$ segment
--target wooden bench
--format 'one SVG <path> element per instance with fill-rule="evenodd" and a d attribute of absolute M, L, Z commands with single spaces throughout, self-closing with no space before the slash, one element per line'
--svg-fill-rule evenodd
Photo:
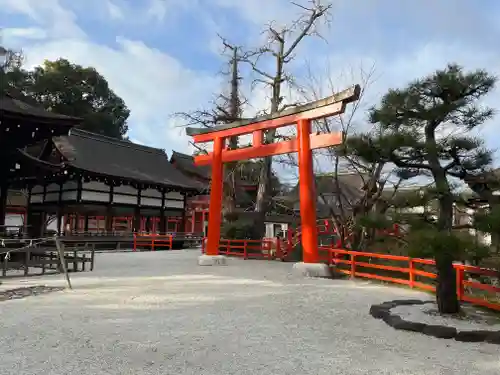
<path fill-rule="evenodd" d="M 20 250 L 13 249 L 6 260 L 5 255 L 1 256 L 2 277 L 8 277 L 8 271 L 14 270 L 16 271 L 23 270 L 23 276 L 30 276 L 30 268 L 41 268 L 41 274 L 45 274 L 49 270 L 53 270 L 57 272 L 62 272 L 63 268 L 61 264 L 58 252 L 55 245 L 47 244 L 46 246 L 40 247 L 32 247 Z M 95 257 L 95 249 L 92 247 L 80 246 L 64 247 L 64 258 L 66 269 L 70 272 L 74 272 L 85 271 L 88 264 L 90 272 L 94 269 Z"/>

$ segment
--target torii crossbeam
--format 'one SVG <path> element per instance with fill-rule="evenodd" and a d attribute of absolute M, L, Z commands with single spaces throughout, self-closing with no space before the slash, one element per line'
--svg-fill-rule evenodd
<path fill-rule="evenodd" d="M 323 99 L 277 113 L 259 117 L 249 120 L 242 120 L 212 128 L 186 128 L 187 135 L 192 136 L 195 143 L 214 142 L 213 151 L 207 155 L 196 156 L 194 160 L 197 165 L 212 165 L 212 173 L 209 212 L 208 239 L 206 249 L 206 255 L 215 256 L 219 254 L 223 185 L 223 163 L 289 153 L 298 152 L 301 225 L 302 229 L 303 263 L 318 263 L 318 255 L 316 217 L 316 198 L 313 171 L 312 150 L 341 144 L 341 133 L 311 134 L 311 124 L 312 120 L 325 118 L 344 113 L 346 105 L 359 99 L 360 93 L 360 86 L 356 85 L 348 89 Z M 265 130 L 274 129 L 295 124 L 297 128 L 297 137 L 291 140 L 268 144 L 263 144 L 263 134 Z M 225 139 L 240 135 L 253 134 L 252 146 L 239 149 L 230 150 L 225 148 Z"/>

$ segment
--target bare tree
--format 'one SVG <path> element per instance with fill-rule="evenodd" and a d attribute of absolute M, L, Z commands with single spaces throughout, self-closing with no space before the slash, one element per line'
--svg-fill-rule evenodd
<path fill-rule="evenodd" d="M 309 0 L 306 6 L 291 2 L 295 6 L 301 9 L 302 14 L 288 26 L 277 28 L 272 21 L 264 31 L 269 38 L 266 44 L 254 50 L 242 53 L 239 60 L 248 64 L 256 76 L 254 84 L 263 86 L 271 91 L 270 104 L 270 112 L 275 113 L 283 110 L 291 105 L 284 103 L 283 89 L 286 85 L 293 86 L 294 82 L 293 76 L 287 71 L 286 67 L 294 58 L 298 47 L 307 37 L 312 36 L 320 37 L 318 30 L 318 24 L 321 19 L 328 20 L 328 16 L 332 6 L 332 3 L 325 3 L 320 0 Z M 272 157 L 266 157 L 263 161 L 259 181 L 255 211 L 260 213 L 260 222 L 256 224 L 260 230 L 264 231 L 264 217 L 270 206 L 272 169 Z M 265 132 L 264 137 L 264 143 L 273 143 L 276 138 L 276 130 L 272 129 Z M 274 71 L 268 71 L 261 65 L 269 59 L 274 62 Z"/>
<path fill-rule="evenodd" d="M 347 140 L 350 136 L 365 130 L 366 121 L 363 117 L 366 103 L 366 93 L 377 78 L 374 64 L 365 69 L 362 65 L 358 68 L 352 67 L 342 73 L 345 77 L 335 77 L 327 70 L 326 77 L 320 76 L 309 66 L 304 82 L 300 85 L 300 91 L 306 101 L 317 100 L 328 94 L 338 92 L 339 88 L 333 81 L 346 81 L 359 83 L 361 87 L 360 99 L 352 105 L 347 112 L 334 117 L 324 119 L 314 122 L 314 130 L 323 133 L 340 132 L 342 144 L 315 152 L 315 172 L 320 180 L 322 175 L 328 180 L 329 191 L 318 190 L 317 194 L 323 209 L 327 209 L 331 220 L 335 228 L 343 247 L 360 249 L 368 246 L 374 238 L 374 231 L 355 225 L 361 217 L 365 217 L 370 214 L 382 215 L 392 208 L 397 191 L 403 181 L 402 176 L 397 176 L 395 166 L 384 160 L 368 163 L 350 152 Z M 288 155 L 279 161 L 291 167 L 298 167 L 295 155 Z M 342 180 L 345 173 L 355 177 L 349 179 L 359 181 L 359 186 L 349 186 Z"/>
<path fill-rule="evenodd" d="M 175 116 L 182 118 L 184 122 L 183 126 L 190 126 L 213 127 L 217 125 L 229 123 L 236 121 L 242 118 L 242 110 L 244 103 L 240 89 L 240 82 L 241 78 L 239 74 L 240 53 L 241 47 L 230 43 L 224 38 L 220 37 L 223 48 L 223 55 L 228 58 L 227 71 L 223 71 L 222 74 L 229 77 L 229 94 L 223 93 L 218 94 L 212 104 L 212 108 L 199 110 L 188 112 L 176 113 Z M 224 183 L 223 206 L 223 216 L 228 218 L 230 213 L 234 212 L 236 205 L 236 182 L 235 178 L 238 162 L 224 164 Z M 228 149 L 236 149 L 238 146 L 238 137 L 231 137 L 228 141 Z M 195 144 L 191 143 L 197 149 L 196 154 L 206 153 L 206 149 Z"/>

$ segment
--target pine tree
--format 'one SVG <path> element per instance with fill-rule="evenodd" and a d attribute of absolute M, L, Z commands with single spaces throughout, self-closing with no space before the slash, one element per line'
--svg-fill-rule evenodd
<path fill-rule="evenodd" d="M 438 201 L 437 221 L 425 219 L 420 226 L 413 222 L 411 246 L 423 248 L 435 257 L 438 274 L 436 293 L 440 313 L 457 313 L 460 308 L 456 293 L 456 282 L 453 262 L 459 258 L 463 248 L 464 240 L 452 232 L 453 226 L 453 207 L 455 198 L 453 179 L 466 181 L 473 176 L 481 175 L 491 165 L 492 153 L 484 147 L 483 140 L 472 135 L 472 131 L 491 118 L 494 113 L 493 109 L 482 106 L 479 101 L 494 88 L 496 81 L 495 77 L 482 70 L 466 72 L 458 65 L 450 64 L 444 69 L 411 83 L 403 89 L 391 89 L 382 99 L 380 105 L 371 109 L 369 114 L 370 122 L 376 126 L 377 133 L 364 134 L 354 137 L 348 141 L 351 151 L 369 161 L 383 160 L 394 164 L 405 179 L 426 178 L 433 180 L 433 188 L 426 192 L 426 199 Z"/>

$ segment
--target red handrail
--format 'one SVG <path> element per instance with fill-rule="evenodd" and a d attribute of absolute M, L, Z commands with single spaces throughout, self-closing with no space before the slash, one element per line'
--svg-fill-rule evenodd
<path fill-rule="evenodd" d="M 137 251 L 138 247 L 141 246 L 150 247 L 151 251 L 155 251 L 157 247 L 168 247 L 170 251 L 173 247 L 173 236 L 169 235 L 149 234 L 134 233 L 133 238 L 133 251 Z"/>
<path fill-rule="evenodd" d="M 435 280 L 438 274 L 419 268 L 423 266 L 435 266 L 435 261 L 431 259 L 412 258 L 407 256 L 354 251 L 323 246 L 319 246 L 320 260 L 336 267 L 337 271 L 351 276 L 372 279 L 401 284 L 414 288 L 435 292 L 435 283 L 424 282 L 421 278 Z M 278 239 L 248 240 L 237 240 L 221 239 L 219 253 L 225 255 L 242 257 L 246 260 L 250 257 L 268 259 L 286 259 L 290 253 L 290 237 L 284 240 Z M 460 301 L 468 302 L 500 311 L 500 303 L 488 301 L 487 299 L 474 296 L 467 292 L 468 289 L 475 289 L 491 293 L 500 298 L 500 287 L 473 281 L 465 280 L 466 273 L 485 275 L 500 278 L 500 272 L 495 270 L 460 264 L 455 264 L 457 279 L 457 295 Z M 406 276 L 402 277 L 387 276 L 366 272 L 360 272 L 359 268 L 377 269 L 392 272 L 397 272 Z M 388 260 L 405 263 L 401 266 L 370 263 L 371 259 Z M 202 241 L 202 253 L 205 253 L 206 237 Z M 249 251 L 247 250 L 261 250 L 261 254 Z M 274 244 L 275 252 L 270 251 Z M 359 259 L 368 257 L 368 261 Z"/>
<path fill-rule="evenodd" d="M 416 276 L 423 277 L 429 279 L 436 279 L 438 274 L 416 268 L 419 265 L 428 265 L 435 266 L 435 261 L 430 259 L 410 258 L 412 257 L 385 254 L 354 251 L 324 247 L 320 247 L 323 253 L 322 260 L 338 267 L 336 271 L 355 277 L 359 277 L 379 280 L 406 285 L 412 288 L 416 288 L 435 292 L 435 286 L 432 284 L 416 281 Z M 468 302 L 500 311 L 500 303 L 491 302 L 486 299 L 474 297 L 466 293 L 466 288 L 476 289 L 500 295 L 500 287 L 495 286 L 474 281 L 465 280 L 465 273 L 469 273 L 485 275 L 495 277 L 500 277 L 500 272 L 490 269 L 460 264 L 455 264 L 454 267 L 456 271 L 457 279 L 457 295 L 460 301 Z M 389 276 L 385 276 L 359 271 L 357 267 L 378 269 L 402 273 L 407 275 L 406 279 Z M 364 261 L 355 260 L 361 258 L 381 259 L 404 262 L 407 264 L 403 267 L 399 267 L 391 265 L 375 264 Z M 349 269 L 341 268 L 343 264 L 350 266 Z M 350 257 L 347 259 L 340 259 L 342 255 Z M 326 258 L 324 255 L 325 249 L 327 252 Z"/>

